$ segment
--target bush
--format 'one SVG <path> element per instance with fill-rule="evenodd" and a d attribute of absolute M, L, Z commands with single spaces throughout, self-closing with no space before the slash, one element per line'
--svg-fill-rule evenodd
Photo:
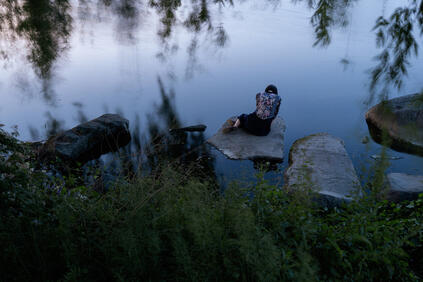
<path fill-rule="evenodd" d="M 159 170 L 160 174 L 139 177 L 131 181 L 122 181 L 104 195 L 85 187 L 67 188 L 47 185 L 50 178 L 23 165 L 25 159 L 2 158 L 1 174 L 6 167 L 8 176 L 0 178 L 1 196 L 0 247 L 1 281 L 54 280 L 80 280 L 84 281 L 113 280 L 148 280 L 243 281 L 318 280 L 415 281 L 421 279 L 422 237 L 423 231 L 422 200 L 397 205 L 378 199 L 374 192 L 346 206 L 328 210 L 316 206 L 309 200 L 314 195 L 306 190 L 290 194 L 276 186 L 269 185 L 259 172 L 256 184 L 244 185 L 234 183 L 222 194 L 213 182 L 191 176 L 170 168 Z M 19 152 L 22 144 L 12 142 Z M 13 169 L 22 177 L 16 179 Z"/>

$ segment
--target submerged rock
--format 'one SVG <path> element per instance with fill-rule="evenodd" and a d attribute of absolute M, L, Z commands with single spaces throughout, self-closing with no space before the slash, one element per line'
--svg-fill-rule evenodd
<path fill-rule="evenodd" d="M 387 182 L 388 186 L 387 197 L 388 200 L 396 202 L 400 202 L 406 200 L 415 200 L 418 198 L 419 194 L 423 193 L 423 176 L 416 175 L 412 175 L 401 173 L 391 173 L 387 175 Z"/>
<path fill-rule="evenodd" d="M 285 188 L 294 190 L 311 189 L 319 194 L 317 201 L 324 206 L 332 207 L 336 206 L 345 201 L 350 201 L 355 193 L 359 193 L 360 183 L 351 160 L 346 151 L 342 140 L 326 133 L 320 133 L 305 137 L 294 142 L 290 150 L 289 159 L 289 166 L 285 171 L 284 175 L 285 183 Z"/>
<path fill-rule="evenodd" d="M 266 136 L 256 136 L 248 133 L 241 129 L 236 129 L 228 133 L 223 133 L 222 131 L 227 125 L 226 121 L 216 134 L 206 141 L 215 147 L 227 157 L 230 159 L 241 160 L 249 159 L 252 160 L 267 160 L 277 162 L 282 162 L 284 155 L 283 149 L 284 147 L 284 133 L 286 129 L 285 122 L 280 118 L 278 117 L 273 120 L 270 133 Z M 235 121 L 236 117 L 230 118 Z"/>
<path fill-rule="evenodd" d="M 52 137 L 38 149 L 38 156 L 41 161 L 55 160 L 57 156 L 64 161 L 83 164 L 90 160 L 97 159 L 103 154 L 118 150 L 119 148 L 128 144 L 131 138 L 128 127 L 129 121 L 115 114 L 105 114 L 93 120 L 84 123 L 64 132 Z"/>
<path fill-rule="evenodd" d="M 370 138 L 368 136 L 364 136 L 361 140 L 361 143 L 364 144 L 368 144 L 370 142 Z"/>
<path fill-rule="evenodd" d="M 374 140 L 379 143 L 383 142 L 384 133 L 386 133 L 388 144 L 394 149 L 398 151 L 421 155 L 423 155 L 423 98 L 422 94 L 415 94 L 392 99 L 381 103 L 371 108 L 366 114 L 366 121 L 371 135 Z"/>
<path fill-rule="evenodd" d="M 378 155 L 374 154 L 369 157 L 375 160 L 381 160 L 379 159 L 385 158 L 387 160 L 398 160 L 403 159 L 403 157 L 393 156 L 387 156 L 383 157 L 382 155 Z"/>

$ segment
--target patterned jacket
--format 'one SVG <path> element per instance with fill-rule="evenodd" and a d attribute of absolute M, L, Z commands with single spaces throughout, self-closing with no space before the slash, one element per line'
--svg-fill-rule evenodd
<path fill-rule="evenodd" d="M 281 103 L 281 99 L 277 94 L 262 92 L 264 93 L 258 93 L 256 96 L 256 113 L 257 117 L 264 120 L 267 119 L 271 119 L 275 118 L 278 113 L 280 104 Z"/>

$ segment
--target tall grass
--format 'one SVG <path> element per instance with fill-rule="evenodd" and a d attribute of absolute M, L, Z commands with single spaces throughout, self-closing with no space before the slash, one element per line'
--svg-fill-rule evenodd
<path fill-rule="evenodd" d="M 1 198 L 0 215 L 0 281 L 103 281 L 107 280 L 128 281 L 309 281 L 317 280 L 332 281 L 417 281 L 422 278 L 423 200 L 393 205 L 372 192 L 372 185 L 368 195 L 341 208 L 327 209 L 317 206 L 310 199 L 314 197 L 310 190 L 289 193 L 265 181 L 262 173 L 257 173 L 257 182 L 249 185 L 233 183 L 221 194 L 215 183 L 171 167 L 160 169 L 158 173 L 119 182 L 105 194 L 98 193 L 87 187 L 79 187 L 58 189 L 47 187 L 44 176 L 18 164 L 13 168 L 26 177 L 16 177 L 10 169 L 5 177 L 0 177 Z M 11 160 L 3 158 L 2 164 Z"/>

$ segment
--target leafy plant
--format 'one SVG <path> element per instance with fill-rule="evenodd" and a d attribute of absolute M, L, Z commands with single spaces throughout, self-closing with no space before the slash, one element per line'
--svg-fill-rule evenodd
<path fill-rule="evenodd" d="M 312 200 L 317 196 L 306 187 L 297 191 L 288 191 L 267 182 L 263 173 L 257 173 L 257 182 L 248 184 L 233 183 L 222 194 L 214 183 L 167 165 L 156 173 L 119 181 L 106 193 L 100 194 L 85 186 L 73 186 L 69 183 L 55 182 L 46 174 L 19 164 L 26 159 L 10 157 L 1 158 L 2 170 L 5 166 L 14 178 L 1 178 L 0 247 L 2 251 L 0 258 L 0 281 L 55 280 L 73 281 L 124 280 L 137 280 L 254 281 L 315 280 L 418 281 L 422 276 L 420 265 L 423 252 L 423 199 L 395 205 L 382 199 L 377 180 L 368 186 L 368 193 L 347 205 L 332 209 L 321 207 Z M 2 151 L 13 148 L 16 154 L 26 146 L 6 135 L 1 137 L 10 145 L 2 145 Z"/>

